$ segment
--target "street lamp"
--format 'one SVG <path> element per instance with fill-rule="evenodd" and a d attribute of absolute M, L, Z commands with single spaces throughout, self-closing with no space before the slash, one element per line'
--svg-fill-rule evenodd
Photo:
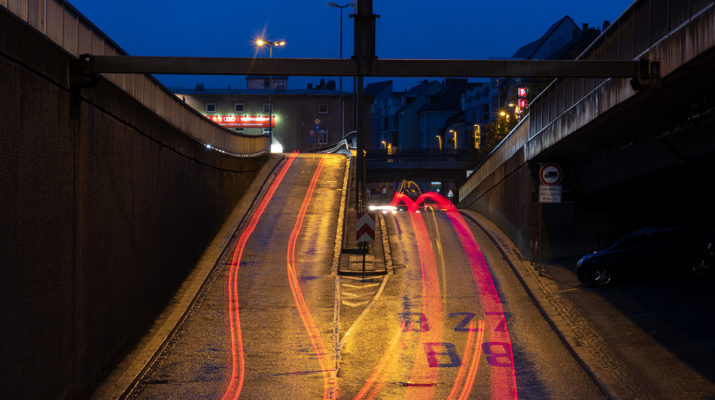
<path fill-rule="evenodd" d="M 344 137 L 344 110 L 343 97 L 342 74 L 339 78 L 339 117 L 340 129 L 341 137 Z M 340 35 L 340 52 L 339 56 L 341 60 L 343 57 L 342 51 L 343 45 L 342 35 L 343 31 L 342 25 L 343 17 L 343 9 L 354 5 L 354 3 L 347 3 L 343 5 L 339 5 L 334 2 L 329 2 L 326 4 L 330 7 L 335 7 L 340 9 L 340 21 L 339 25 Z M 353 101 L 357 101 L 354 98 Z"/>
<path fill-rule="evenodd" d="M 442 150 L 442 139 L 440 135 L 435 135 L 435 136 L 438 140 L 439 151 L 441 152 Z"/>
<path fill-rule="evenodd" d="M 273 47 L 284 47 L 287 43 L 284 41 L 271 41 L 260 38 L 255 41 L 257 46 L 261 47 L 265 46 L 269 46 L 269 58 L 272 58 L 272 53 Z M 269 88 L 269 136 L 272 148 L 273 137 L 272 134 L 272 127 L 273 123 L 272 118 L 272 76 L 269 75 L 269 82 L 268 80 Z"/>

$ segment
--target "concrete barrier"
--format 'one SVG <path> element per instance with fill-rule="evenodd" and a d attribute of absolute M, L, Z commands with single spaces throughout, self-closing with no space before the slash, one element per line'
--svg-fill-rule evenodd
<path fill-rule="evenodd" d="M 0 244 L 0 297 L 2 329 L 0 336 L 0 380 L 4 398 L 42 399 L 86 397 L 147 329 L 191 268 L 268 156 L 232 157 L 206 148 L 104 78 L 95 88 L 72 91 L 67 85 L 67 68 L 73 56 L 0 7 Z"/>

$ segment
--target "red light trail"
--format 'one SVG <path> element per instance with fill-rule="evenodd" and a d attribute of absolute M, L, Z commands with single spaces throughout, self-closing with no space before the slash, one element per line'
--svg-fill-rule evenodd
<path fill-rule="evenodd" d="M 232 356 L 232 369 L 231 378 L 228 386 L 222 398 L 223 400 L 234 399 L 238 398 L 242 389 L 245 372 L 243 343 L 240 323 L 237 284 L 238 271 L 242 256 L 246 243 L 253 232 L 260 218 L 291 165 L 295 159 L 296 151 L 288 158 L 256 209 L 248 225 L 241 234 L 234 252 L 228 279 L 228 293 L 229 297 L 228 301 Z"/>
<path fill-rule="evenodd" d="M 324 379 L 324 390 L 323 399 L 337 399 L 337 379 L 335 370 L 326 358 L 326 355 L 330 353 L 326 348 L 319 330 L 310 312 L 306 303 L 295 272 L 296 263 L 295 258 L 297 238 L 302 228 L 306 212 L 312 200 L 312 196 L 323 166 L 325 158 L 321 157 L 320 161 L 316 169 L 305 197 L 302 204 L 295 224 L 289 240 L 287 257 L 287 271 L 292 293 L 299 313 L 312 344 L 315 354 L 318 359 Z"/>

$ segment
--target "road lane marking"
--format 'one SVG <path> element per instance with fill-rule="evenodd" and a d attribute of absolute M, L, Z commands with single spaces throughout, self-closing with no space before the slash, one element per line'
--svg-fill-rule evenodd
<path fill-rule="evenodd" d="M 361 285 L 355 285 L 344 283 L 342 283 L 343 288 L 344 287 L 348 287 L 356 289 L 361 289 L 366 288 L 379 286 L 381 284 L 379 283 L 372 283 Z"/>
<path fill-rule="evenodd" d="M 346 300 L 341 300 L 342 304 L 345 305 L 352 307 L 359 307 L 365 305 L 366 305 L 370 302 L 368 300 L 359 302 L 353 302 Z M 345 334 L 348 335 L 348 333 Z"/>

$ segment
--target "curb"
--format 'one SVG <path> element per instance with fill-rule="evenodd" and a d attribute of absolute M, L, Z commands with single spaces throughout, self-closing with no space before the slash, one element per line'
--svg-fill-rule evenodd
<path fill-rule="evenodd" d="M 461 209 L 459 213 L 479 227 L 496 247 L 521 283 L 529 297 L 570 353 L 608 399 L 612 399 L 649 397 L 633 386 L 628 384 L 633 379 L 626 374 L 617 374 L 615 370 L 624 371 L 619 362 L 611 357 L 605 356 L 603 350 L 607 347 L 601 337 L 581 315 L 566 316 L 568 305 L 558 304 L 567 302 L 555 293 L 547 293 L 542 285 L 533 277 L 529 276 L 512 261 L 512 257 L 519 258 L 514 252 L 519 250 L 506 249 L 513 255 L 511 258 L 505 249 L 503 241 L 496 238 L 496 234 L 486 227 L 474 217 Z M 516 262 L 524 267 L 523 263 L 520 259 Z M 577 332 L 573 325 L 580 325 Z M 577 318 L 581 322 L 574 322 Z"/>
<path fill-rule="evenodd" d="M 261 169 L 249 186 L 245 194 L 239 199 L 228 217 L 202 255 L 194 268 L 157 318 L 145 335 L 115 368 L 105 380 L 91 395 L 89 399 L 125 399 L 131 394 L 167 346 L 169 342 L 186 320 L 190 311 L 204 293 L 217 274 L 223 267 L 220 262 L 224 254 L 230 250 L 231 245 L 254 206 L 263 193 L 267 183 L 272 181 L 272 175 L 285 157 L 272 157 Z"/>

